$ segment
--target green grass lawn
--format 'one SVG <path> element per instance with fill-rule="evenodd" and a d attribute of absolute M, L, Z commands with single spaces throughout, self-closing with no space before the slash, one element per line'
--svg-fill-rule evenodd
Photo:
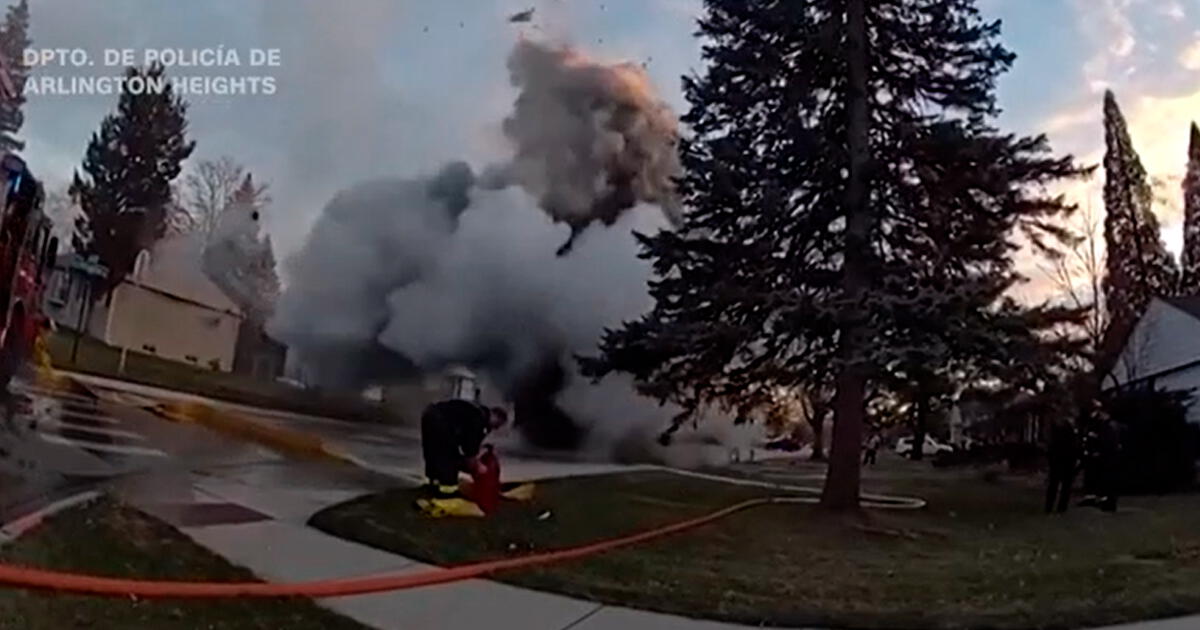
<path fill-rule="evenodd" d="M 868 472 L 867 490 L 912 494 L 929 498 L 929 508 L 915 512 L 872 512 L 856 517 L 832 516 L 811 506 L 779 505 L 756 508 L 694 531 L 647 544 L 556 566 L 497 575 L 501 581 L 613 604 L 753 624 L 850 628 L 1075 628 L 1200 611 L 1200 495 L 1128 499 L 1114 516 L 1083 508 L 1052 518 L 1040 513 L 1041 490 L 1034 479 L 983 480 L 979 472 L 951 473 L 891 460 L 886 470 Z M 772 491 L 687 478 L 665 473 L 639 473 L 554 481 L 539 485 L 536 505 L 511 505 L 488 520 L 425 520 L 412 509 L 413 491 L 399 490 L 360 499 L 318 513 L 310 523 L 330 533 L 439 564 L 454 564 L 567 546 L 680 520 Z M 743 474 L 802 485 L 820 483 L 802 478 L 815 467 L 762 464 L 743 467 Z M 548 508 L 553 516 L 543 521 L 536 515 Z"/>
<path fill-rule="evenodd" d="M 60 331 L 48 335 L 47 344 L 53 365 L 57 368 L 116 378 L 203 395 L 213 398 L 250 405 L 265 406 L 297 412 L 376 422 L 386 418 L 386 410 L 382 407 L 348 395 L 334 395 L 296 389 L 281 383 L 257 381 L 247 376 L 206 369 L 131 350 L 127 354 L 124 372 L 119 373 L 120 350 L 90 337 L 82 337 L 76 361 L 72 361 L 74 334 L 68 331 Z"/>
<path fill-rule="evenodd" d="M 63 512 L 9 546 L 0 549 L 0 560 L 7 563 L 120 577 L 230 581 L 258 581 L 253 574 L 201 548 L 167 525 L 107 499 Z M 364 626 L 301 599 L 223 600 L 141 600 L 46 594 L 6 588 L 0 591 L 0 628 L 19 630 L 109 629 L 192 630 L 200 629 L 227 630 L 302 630 L 306 629 L 365 630 Z"/>

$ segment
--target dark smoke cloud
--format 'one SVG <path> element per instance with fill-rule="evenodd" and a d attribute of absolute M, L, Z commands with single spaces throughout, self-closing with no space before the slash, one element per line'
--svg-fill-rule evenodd
<path fill-rule="evenodd" d="M 677 119 L 669 107 L 658 98 L 643 67 L 630 63 L 606 65 L 593 60 L 570 48 L 556 48 L 524 39 L 516 45 L 507 62 L 512 84 L 520 91 L 512 114 L 504 121 L 503 130 L 516 149 L 513 161 L 490 170 L 484 178 L 491 185 L 517 183 L 539 199 L 541 207 L 555 220 L 571 226 L 570 240 L 559 250 L 560 255 L 569 251 L 577 235 L 594 222 L 611 226 L 623 212 L 642 202 L 659 205 L 673 223 L 678 222 L 680 209 L 672 181 L 679 173 Z"/>

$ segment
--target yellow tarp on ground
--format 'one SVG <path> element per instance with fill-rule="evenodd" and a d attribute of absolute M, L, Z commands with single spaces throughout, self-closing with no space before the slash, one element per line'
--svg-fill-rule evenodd
<path fill-rule="evenodd" d="M 535 485 L 531 483 L 524 483 L 506 491 L 502 492 L 501 496 L 506 499 L 514 501 L 525 502 L 533 501 Z"/>
<path fill-rule="evenodd" d="M 467 517 L 476 518 L 485 516 L 485 512 L 475 503 L 469 499 L 457 497 L 442 499 L 429 499 L 423 498 L 416 501 L 417 508 L 425 515 L 432 518 L 459 517 Z M 510 488 L 500 496 L 510 501 L 525 502 L 533 501 L 535 484 L 531 483 L 523 483 Z M 469 487 L 465 490 L 469 492 Z"/>
<path fill-rule="evenodd" d="M 485 515 L 481 508 L 473 502 L 462 498 L 451 498 L 447 499 L 418 499 L 417 504 L 418 508 L 427 516 L 432 518 L 455 517 L 481 517 Z"/>

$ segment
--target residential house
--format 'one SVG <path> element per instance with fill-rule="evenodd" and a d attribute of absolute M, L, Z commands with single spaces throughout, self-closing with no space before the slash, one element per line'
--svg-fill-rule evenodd
<path fill-rule="evenodd" d="M 260 380 L 276 380 L 284 374 L 287 351 L 286 346 L 269 337 L 260 323 L 252 319 L 245 319 L 239 324 L 235 348 L 235 355 L 232 369 L 235 373 L 245 375 Z"/>
<path fill-rule="evenodd" d="M 1052 413 L 1045 403 L 1045 397 L 1003 389 L 997 390 L 984 387 L 971 387 L 964 391 L 950 410 L 948 420 L 952 443 L 958 444 L 968 439 L 975 441 L 983 440 L 1030 443 L 1041 441 L 1048 422 L 1047 414 Z"/>
<path fill-rule="evenodd" d="M 204 275 L 200 263 L 204 237 L 194 233 L 176 235 L 160 240 L 151 248 L 140 253 L 133 271 L 109 295 L 95 300 L 84 310 L 90 294 L 85 285 L 87 262 L 72 253 L 62 257 L 49 284 L 45 306 L 46 313 L 61 328 L 78 330 L 81 312 L 87 317 L 83 332 L 111 346 L 152 355 L 215 370 L 229 371 L 233 368 L 242 316 L 232 301 Z"/>
<path fill-rule="evenodd" d="M 451 398 L 473 400 L 489 406 L 501 406 L 507 408 L 512 418 L 512 410 L 501 391 L 467 368 L 460 366 L 452 366 L 442 372 L 430 373 L 414 378 L 386 385 L 383 389 L 384 403 L 388 406 L 401 418 L 409 422 L 415 422 L 420 416 L 426 406 L 434 402 Z"/>
<path fill-rule="evenodd" d="M 1175 298 L 1157 298 L 1152 301 L 1127 338 L 1113 368 L 1108 371 L 1102 384 L 1103 389 L 1142 387 L 1172 390 L 1200 389 L 1200 295 Z M 1193 404 L 1188 413 L 1189 422 L 1200 423 L 1200 404 Z"/>
<path fill-rule="evenodd" d="M 84 318 L 88 317 L 90 310 L 86 307 L 90 300 L 90 291 L 94 283 L 107 275 L 107 270 L 98 260 L 97 256 L 85 257 L 75 253 L 59 254 L 47 282 L 42 302 L 43 312 L 59 328 L 70 330 L 86 329 Z"/>

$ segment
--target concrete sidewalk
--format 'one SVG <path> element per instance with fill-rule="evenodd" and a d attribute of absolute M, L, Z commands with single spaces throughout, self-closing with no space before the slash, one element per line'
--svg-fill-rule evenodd
<path fill-rule="evenodd" d="M 306 526 L 307 518 L 317 510 L 352 498 L 359 493 L 349 489 L 295 491 L 284 487 L 266 487 L 232 479 L 195 478 L 192 486 L 200 501 L 241 505 L 267 517 L 253 522 L 179 527 L 184 533 L 203 546 L 271 581 L 292 582 L 363 576 L 375 574 L 419 572 L 435 568 L 409 558 L 340 539 Z M 375 628 L 405 630 L 477 630 L 482 627 L 520 628 L 526 630 L 747 630 L 750 626 L 705 621 L 605 605 L 484 580 L 469 581 L 387 593 L 325 599 L 319 604 Z M 1102 630 L 1189 630 L 1200 627 L 1200 617 L 1123 625 Z"/>
<path fill-rule="evenodd" d="M 609 606 L 483 580 L 471 580 L 457 583 L 386 593 L 319 600 L 321 605 L 372 627 L 391 630 L 475 630 L 488 627 L 519 628 L 526 630 L 728 630 L 750 627 L 716 623 Z M 268 580 L 291 582 L 389 573 L 417 572 L 434 568 L 411 559 L 342 540 L 294 522 L 273 520 L 239 524 L 181 528 L 191 539 Z M 261 510 L 278 509 L 277 505 L 251 506 Z"/>
<path fill-rule="evenodd" d="M 263 487 L 239 479 L 194 479 L 193 490 L 199 501 L 243 506 L 268 517 L 254 522 L 200 526 L 180 526 L 180 530 L 203 546 L 270 581 L 291 582 L 426 571 L 435 568 L 412 559 L 334 537 L 305 525 L 309 517 L 319 510 L 363 494 L 350 489 L 302 490 L 291 487 Z M 387 593 L 319 600 L 319 604 L 374 628 L 405 630 L 477 630 L 484 627 L 517 628 L 530 630 L 750 630 L 750 626 L 705 621 L 605 605 L 484 580 L 468 581 Z M 1102 630 L 1191 630 L 1200 627 L 1200 617 L 1125 625 Z M 553 465 L 545 462 L 544 472 L 553 473 Z"/>

